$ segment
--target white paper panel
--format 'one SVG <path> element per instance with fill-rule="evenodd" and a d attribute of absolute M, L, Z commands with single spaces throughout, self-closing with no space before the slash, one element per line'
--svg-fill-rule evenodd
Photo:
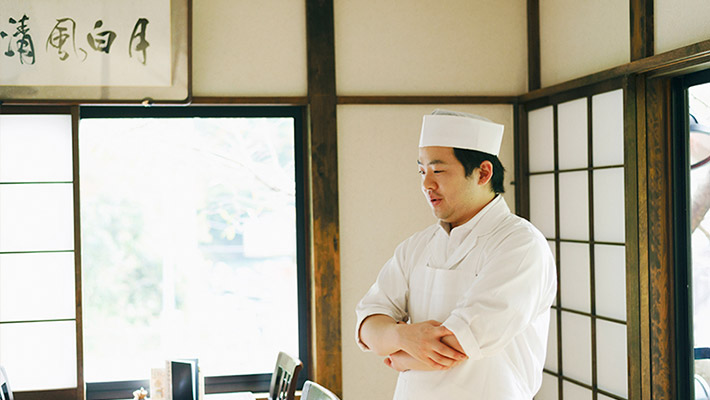
<path fill-rule="evenodd" d="M 73 218 L 73 188 L 71 183 L 65 184 L 34 184 L 4 185 L 0 186 L 0 251 L 67 250 L 72 250 L 74 241 Z"/>
<path fill-rule="evenodd" d="M 589 317 L 562 311 L 562 350 L 563 372 L 565 376 L 591 385 L 591 368 L 592 364 L 591 339 L 591 322 Z"/>
<path fill-rule="evenodd" d="M 626 320 L 626 315 L 625 250 L 624 246 L 595 245 L 595 284 L 596 314 L 603 316 L 622 320 Z"/>
<path fill-rule="evenodd" d="M 604 395 L 600 393 L 598 393 L 598 395 L 597 399 L 600 400 L 616 400 L 612 398 Z"/>
<path fill-rule="evenodd" d="M 594 235 L 596 241 L 604 241 L 621 243 L 625 243 L 625 223 L 624 200 L 624 172 L 623 168 L 614 168 L 612 169 L 603 169 L 593 171 L 594 194 Z"/>
<path fill-rule="evenodd" d="M 592 96 L 592 122 L 593 162 L 593 166 L 620 165 L 624 163 L 623 116 L 623 90 L 619 89 L 614 91 Z"/>
<path fill-rule="evenodd" d="M 0 115 L 0 182 L 33 182 L 72 181 L 72 127 L 70 115 Z"/>
<path fill-rule="evenodd" d="M 529 177 L 530 191 L 530 220 L 542 233 L 546 238 L 554 238 L 556 234 L 555 231 L 555 208 L 554 185 L 554 174 L 545 174 L 543 175 L 534 175 Z"/>
<path fill-rule="evenodd" d="M 74 253 L 35 253 L 33 254 L 8 254 L 0 255 L 0 322 L 51 319 L 70 319 L 75 317 L 75 292 Z"/>
<path fill-rule="evenodd" d="M 621 324 L 601 320 L 597 320 L 597 378 L 599 388 L 611 393 L 616 394 L 623 397 L 627 397 L 627 347 L 626 326 Z"/>
<path fill-rule="evenodd" d="M 560 298 L 562 307 L 584 312 L 591 312 L 590 290 L 591 288 L 590 281 L 589 245 L 585 244 L 563 242 L 560 246 Z"/>
<path fill-rule="evenodd" d="M 589 240 L 588 185 L 588 173 L 585 171 L 574 172 L 560 173 L 559 177 L 560 225 L 560 239 Z"/>
<path fill-rule="evenodd" d="M 573 400 L 592 400 L 593 398 L 592 391 L 583 387 L 577 385 L 567 381 L 563 382 L 563 398 Z"/>
<path fill-rule="evenodd" d="M 541 387 L 538 392 L 534 397 L 534 400 L 559 400 L 558 391 L 558 378 L 552 375 L 543 372 Z"/>
<path fill-rule="evenodd" d="M 554 260 L 557 260 L 556 251 L 556 246 L 555 241 L 549 240 L 548 239 L 548 244 L 550 247 L 553 257 Z M 554 305 L 558 305 L 559 303 L 558 304 L 559 293 L 556 293 L 555 296 L 553 303 Z"/>
<path fill-rule="evenodd" d="M 547 107 L 535 110 L 528 113 L 529 172 L 553 171 L 554 167 L 554 131 L 553 110 L 552 106 Z"/>
<path fill-rule="evenodd" d="M 548 334 L 548 340 L 547 347 L 546 360 L 544 366 L 545 369 L 555 372 L 558 372 L 558 355 L 557 324 L 557 311 L 554 309 L 550 309 L 550 322 Z"/>
<path fill-rule="evenodd" d="M 11 324 L 0 324 L 0 363 L 11 377 L 12 391 L 38 390 L 66 388 L 75 388 L 77 383 L 76 368 L 76 332 L 75 321 L 61 321 L 59 322 L 23 323 Z"/>
<path fill-rule="evenodd" d="M 584 168 L 588 166 L 587 107 L 587 98 L 583 98 L 568 102 L 558 104 L 558 153 L 559 169 Z"/>

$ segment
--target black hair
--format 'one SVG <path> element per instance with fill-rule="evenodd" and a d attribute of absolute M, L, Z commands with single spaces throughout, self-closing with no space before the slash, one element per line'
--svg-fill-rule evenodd
<path fill-rule="evenodd" d="M 454 155 L 463 166 L 467 178 L 471 175 L 475 168 L 479 168 L 482 162 L 487 161 L 491 162 L 493 168 L 493 172 L 491 180 L 491 186 L 494 193 L 497 194 L 504 193 L 504 176 L 505 170 L 498 157 L 491 154 L 485 153 L 479 151 L 459 148 L 454 148 Z"/>

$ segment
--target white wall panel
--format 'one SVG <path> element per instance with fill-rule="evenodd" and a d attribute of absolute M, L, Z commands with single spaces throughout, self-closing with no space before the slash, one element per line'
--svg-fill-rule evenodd
<path fill-rule="evenodd" d="M 560 83 L 627 63 L 630 59 L 630 28 L 629 5 L 628 1 L 604 0 L 593 1 L 579 0 L 540 0 L 540 20 L 541 82 L 543 87 Z"/>
<path fill-rule="evenodd" d="M 597 376 L 599 388 L 611 393 L 627 398 L 627 347 L 626 326 L 621 324 L 601 320 L 597 320 Z"/>
<path fill-rule="evenodd" d="M 571 243 L 564 242 L 560 244 L 560 292 L 561 306 L 565 308 L 585 312 L 591 312 L 590 289 L 590 267 L 589 244 Z"/>
<path fill-rule="evenodd" d="M 621 243 L 625 242 L 625 235 L 624 168 L 612 168 L 610 169 L 599 169 L 593 171 L 594 197 L 594 232 L 595 240 Z"/>
<path fill-rule="evenodd" d="M 710 37 L 710 24 L 707 23 L 707 19 L 710 14 L 710 2 L 703 0 L 654 0 L 654 28 L 655 34 L 654 38 L 655 54 L 666 52 L 681 47 L 706 40 Z"/>
<path fill-rule="evenodd" d="M 558 372 L 558 354 L 557 325 L 557 314 L 556 310 L 552 309 L 550 311 L 550 320 L 546 358 L 544 365 L 544 368 L 553 372 Z"/>
<path fill-rule="evenodd" d="M 568 377 L 587 384 L 591 384 L 592 376 L 591 326 L 591 318 L 589 317 L 563 311 L 561 320 L 562 328 L 562 358 L 563 372 L 564 376 Z"/>
<path fill-rule="evenodd" d="M 528 112 L 528 148 L 529 170 L 531 172 L 553 171 L 554 167 L 554 123 L 553 108 L 550 106 Z"/>
<path fill-rule="evenodd" d="M 282 1 L 278 0 L 194 0 L 193 7 L 192 59 L 193 63 L 193 96 L 304 96 L 307 92 L 306 33 L 305 24 L 305 0 Z"/>
<path fill-rule="evenodd" d="M 624 162 L 624 133 L 623 104 L 623 89 L 617 90 L 593 96 L 592 98 L 593 164 L 595 167 L 613 165 L 622 165 Z"/>
<path fill-rule="evenodd" d="M 561 169 L 584 168 L 588 167 L 587 101 L 586 97 L 557 105 L 558 106 L 558 126 L 559 168 Z"/>
<path fill-rule="evenodd" d="M 396 0 L 390 1 L 368 0 L 334 0 L 335 26 L 336 82 L 338 95 L 471 94 L 520 95 L 526 91 L 527 67 L 526 2 L 522 0 L 500 2 L 491 0 L 474 1 L 462 0 Z"/>
<path fill-rule="evenodd" d="M 595 288 L 596 312 L 598 315 L 621 320 L 626 320 L 626 287 L 625 280 L 626 276 L 625 259 L 625 248 L 622 246 L 600 245 L 595 245 L 594 249 L 595 253 Z"/>
<path fill-rule="evenodd" d="M 560 239 L 589 240 L 589 222 L 588 173 L 585 171 L 578 172 L 568 172 L 559 174 L 559 197 L 560 205 L 559 209 L 560 227 Z"/>
<path fill-rule="evenodd" d="M 558 378 L 552 375 L 543 372 L 542 385 L 538 392 L 534 397 L 534 400 L 559 400 L 558 389 Z"/>
<path fill-rule="evenodd" d="M 556 234 L 555 229 L 555 183 L 553 174 L 543 174 L 539 175 L 534 175 L 529 177 L 530 205 L 530 220 L 541 232 L 546 238 L 554 238 Z"/>

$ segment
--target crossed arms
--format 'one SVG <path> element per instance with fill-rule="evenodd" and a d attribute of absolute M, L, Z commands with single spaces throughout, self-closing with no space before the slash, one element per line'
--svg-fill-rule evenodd
<path fill-rule="evenodd" d="M 377 354 L 386 357 L 384 363 L 397 371 L 416 370 L 434 371 L 452 368 L 468 358 L 453 333 L 439 322 L 434 320 L 411 324 L 399 323 L 389 316 L 381 314 L 375 314 L 368 317 L 363 321 L 359 332 L 361 341 L 369 348 Z"/>

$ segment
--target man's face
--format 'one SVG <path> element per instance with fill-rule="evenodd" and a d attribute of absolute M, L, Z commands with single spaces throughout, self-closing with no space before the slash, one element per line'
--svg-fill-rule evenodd
<path fill-rule="evenodd" d="M 451 224 L 451 228 L 461 225 L 473 217 L 488 201 L 481 203 L 483 197 L 491 192 L 487 188 L 479 184 L 479 169 L 474 170 L 472 174 L 467 178 L 463 166 L 454 155 L 453 148 L 447 147 L 421 147 L 419 151 L 418 167 L 422 180 L 422 190 L 436 217 L 443 221 Z"/>

